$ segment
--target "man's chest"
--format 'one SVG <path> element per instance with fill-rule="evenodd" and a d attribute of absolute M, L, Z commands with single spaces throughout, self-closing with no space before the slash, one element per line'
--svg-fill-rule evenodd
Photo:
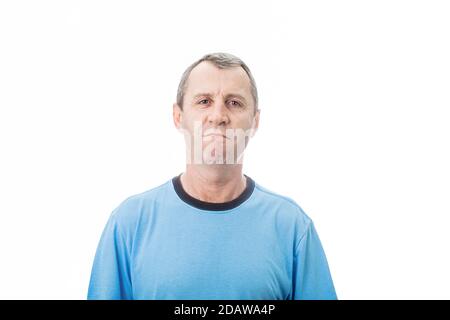
<path fill-rule="evenodd" d="M 220 229 L 200 234 L 190 228 L 173 231 L 164 230 L 142 240 L 132 262 L 132 271 L 133 289 L 136 299 L 285 299 L 290 291 L 292 282 L 291 275 L 291 261 L 273 236 L 259 232 L 252 233 Z"/>

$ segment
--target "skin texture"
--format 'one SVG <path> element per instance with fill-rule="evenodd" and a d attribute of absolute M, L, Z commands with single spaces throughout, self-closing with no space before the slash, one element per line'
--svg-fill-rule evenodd
<path fill-rule="evenodd" d="M 186 170 L 181 176 L 181 183 L 186 192 L 193 197 L 203 201 L 217 203 L 230 201 L 238 197 L 244 190 L 246 186 L 246 180 L 242 173 L 243 161 L 243 152 L 250 138 L 256 133 L 259 124 L 260 110 L 256 109 L 251 93 L 250 81 L 245 71 L 240 67 L 220 69 L 210 62 L 204 60 L 192 70 L 188 80 L 182 108 L 176 103 L 173 104 L 173 119 L 175 127 L 184 134 L 186 145 Z M 194 161 L 194 140 L 201 148 L 200 161 Z M 195 130 L 196 126 L 202 130 L 203 136 L 196 135 L 200 138 L 195 140 Z M 208 93 L 208 95 L 196 96 L 201 93 Z"/>

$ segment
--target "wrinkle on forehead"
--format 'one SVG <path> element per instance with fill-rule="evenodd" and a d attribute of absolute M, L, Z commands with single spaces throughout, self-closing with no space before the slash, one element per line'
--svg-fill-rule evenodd
<path fill-rule="evenodd" d="M 187 83 L 186 93 L 193 96 L 199 93 L 208 93 L 215 96 L 232 94 L 234 93 L 242 95 L 248 100 L 251 98 L 250 80 L 245 70 L 240 67 L 234 67 L 225 69 L 221 69 L 208 62 L 202 62 L 192 70 Z"/>

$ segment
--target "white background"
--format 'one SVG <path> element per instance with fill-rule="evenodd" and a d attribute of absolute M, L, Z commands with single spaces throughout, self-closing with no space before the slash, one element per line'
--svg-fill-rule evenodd
<path fill-rule="evenodd" d="M 243 171 L 268 189 L 294 199 L 314 221 L 325 249 L 339 299 L 450 299 L 450 267 L 450 168 L 450 6 L 448 1 L 228 1 L 1 1 L 0 9 L 0 299 L 85 299 L 95 250 L 102 230 L 112 210 L 125 198 L 157 186 L 184 170 L 184 140 L 172 124 L 172 106 L 181 74 L 188 65 L 206 53 L 224 51 L 241 57 L 251 68 L 259 88 L 261 113 L 260 130 L 248 147 Z"/>

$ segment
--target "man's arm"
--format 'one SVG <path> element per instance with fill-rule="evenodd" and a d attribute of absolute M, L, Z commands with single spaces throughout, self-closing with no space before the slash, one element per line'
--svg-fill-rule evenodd
<path fill-rule="evenodd" d="M 336 300 L 337 298 L 327 260 L 317 232 L 311 220 L 305 232 L 301 238 L 295 250 L 294 263 L 293 292 L 292 291 L 292 300 Z"/>
<path fill-rule="evenodd" d="M 130 271 L 130 255 L 124 237 L 116 219 L 115 212 L 113 212 L 108 221 L 104 229 L 99 243 L 97 249 L 92 269 L 87 298 L 89 300 L 107 300 L 132 299 L 132 291 Z"/>

